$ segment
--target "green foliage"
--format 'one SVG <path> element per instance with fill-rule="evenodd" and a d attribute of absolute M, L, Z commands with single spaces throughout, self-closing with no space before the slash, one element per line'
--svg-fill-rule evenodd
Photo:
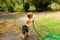
<path fill-rule="evenodd" d="M 29 3 L 27 2 L 25 2 L 23 7 L 25 11 L 28 11 L 30 6 L 29 7 Z"/>
<path fill-rule="evenodd" d="M 11 4 L 9 4 L 8 9 L 9 12 L 14 12 L 14 6 Z"/>
<path fill-rule="evenodd" d="M 4 8 L 0 6 L 0 11 L 3 12 L 4 10 Z"/>
<path fill-rule="evenodd" d="M 19 6 L 23 5 L 23 9 L 26 11 L 28 11 L 30 7 L 30 4 L 32 6 L 33 5 L 34 6 L 36 11 L 40 11 L 49 10 L 53 10 L 51 9 L 53 8 L 48 6 L 52 4 L 53 3 L 51 2 L 60 4 L 60 0 L 0 0 L 0 10 L 3 11 L 14 11 L 16 5 L 20 5 Z M 19 9 L 16 10 L 20 11 L 20 7 Z M 32 7 L 31 9 L 33 10 Z M 21 8 L 22 10 L 22 7 Z"/>
<path fill-rule="evenodd" d="M 9 12 L 14 12 L 14 9 L 11 5 L 8 9 Z"/>
<path fill-rule="evenodd" d="M 0 11 L 5 11 L 6 9 L 7 8 L 5 3 L 1 4 L 0 5 Z"/>
<path fill-rule="evenodd" d="M 49 9 L 48 4 L 49 6 L 52 2 L 52 0 L 32 0 L 31 2 L 35 7 L 37 11 L 40 11 L 49 10 L 48 7 Z"/>
<path fill-rule="evenodd" d="M 54 2 L 60 4 L 60 0 L 54 0 Z"/>
<path fill-rule="evenodd" d="M 49 5 L 50 8 L 55 11 L 55 10 L 59 10 L 60 9 L 60 5 L 57 3 L 51 2 L 53 3 Z"/>
<path fill-rule="evenodd" d="M 2 11 L 6 10 L 5 11 L 13 12 L 16 4 L 20 2 L 17 2 L 20 0 L 0 0 L 0 10 Z"/>
<path fill-rule="evenodd" d="M 15 7 L 15 11 L 18 12 L 23 11 L 23 6 L 21 5 L 16 5 Z"/>
<path fill-rule="evenodd" d="M 39 2 L 35 4 L 35 7 L 37 11 L 42 11 L 43 9 L 43 4 Z"/>
<path fill-rule="evenodd" d="M 30 6 L 29 11 L 33 11 L 36 10 L 35 6 Z"/>

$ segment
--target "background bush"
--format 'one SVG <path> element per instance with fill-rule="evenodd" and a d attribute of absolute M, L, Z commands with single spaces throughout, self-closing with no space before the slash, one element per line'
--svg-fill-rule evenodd
<path fill-rule="evenodd" d="M 0 6 L 0 11 L 3 12 L 4 10 L 4 8 Z"/>
<path fill-rule="evenodd" d="M 14 6 L 11 4 L 9 4 L 8 9 L 9 12 L 14 12 Z"/>
<path fill-rule="evenodd" d="M 16 5 L 20 6 L 17 8 L 17 11 L 21 11 L 19 10 L 24 11 L 22 10 L 27 11 L 33 11 L 31 10 L 40 11 L 46 11 L 53 10 L 54 11 L 58 9 L 60 10 L 60 8 L 58 6 L 60 6 L 60 0 L 0 0 L 0 11 L 7 11 L 11 12 L 16 11 L 15 9 Z M 35 8 L 32 7 L 31 9 L 32 4 L 34 7 Z M 54 7 L 56 4 L 57 7 Z M 21 6 L 22 5 L 24 6 Z M 32 8 L 33 8 L 33 9 L 32 10 Z M 53 6 L 53 5 L 54 5 L 54 6 Z"/>
<path fill-rule="evenodd" d="M 28 2 L 25 2 L 23 7 L 25 11 L 28 11 L 30 7 Z"/>

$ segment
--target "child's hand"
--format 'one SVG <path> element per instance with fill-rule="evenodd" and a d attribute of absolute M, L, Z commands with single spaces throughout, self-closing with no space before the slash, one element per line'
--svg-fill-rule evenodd
<path fill-rule="evenodd" d="M 26 25 L 29 27 L 31 25 Z"/>

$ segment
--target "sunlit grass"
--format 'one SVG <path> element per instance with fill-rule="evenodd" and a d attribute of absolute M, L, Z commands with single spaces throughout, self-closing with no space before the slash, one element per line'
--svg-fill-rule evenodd
<path fill-rule="evenodd" d="M 50 14 L 50 16 L 46 15 L 42 16 L 39 16 L 35 19 L 34 24 L 36 26 L 34 26 L 38 32 L 39 32 L 41 36 L 50 35 L 55 36 L 53 35 L 58 36 L 60 35 L 60 21 L 59 17 L 55 16 L 51 16 Z M 41 25 L 45 26 L 44 27 L 42 30 L 41 26 L 42 27 Z M 54 39 L 53 37 L 52 40 L 58 40 L 56 38 Z M 46 40 L 50 40 L 48 37 Z M 49 31 L 49 32 L 48 33 L 48 31 Z"/>
<path fill-rule="evenodd" d="M 44 16 L 40 17 L 40 16 L 36 18 L 35 21 L 35 26 L 37 30 L 44 35 L 45 35 L 45 31 L 46 32 L 45 30 L 41 31 L 43 30 L 40 30 L 40 26 L 43 25 L 47 27 L 48 29 L 46 29 L 47 31 L 49 29 L 50 31 L 51 31 L 56 35 L 60 34 L 60 19 L 59 19 L 55 16 L 48 16 L 50 17 Z M 44 33 L 42 33 L 42 32 L 43 32 Z"/>

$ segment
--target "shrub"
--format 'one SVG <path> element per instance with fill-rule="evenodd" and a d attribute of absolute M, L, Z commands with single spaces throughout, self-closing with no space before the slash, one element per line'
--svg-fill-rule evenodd
<path fill-rule="evenodd" d="M 28 11 L 30 6 L 29 7 L 29 3 L 27 2 L 25 2 L 23 7 L 25 11 Z"/>
<path fill-rule="evenodd" d="M 8 11 L 10 12 L 14 12 L 14 7 L 11 3 L 8 7 Z"/>
<path fill-rule="evenodd" d="M 32 0 L 31 3 L 35 6 L 36 10 L 37 11 L 41 11 L 48 10 L 51 9 L 47 6 L 51 4 L 52 0 Z"/>
<path fill-rule="evenodd" d="M 35 4 L 36 11 L 42 11 L 43 9 L 43 4 L 39 2 Z"/>
<path fill-rule="evenodd" d="M 19 12 L 23 11 L 23 6 L 21 5 L 16 5 L 15 7 L 15 11 Z"/>
<path fill-rule="evenodd" d="M 0 11 L 3 12 L 4 10 L 4 8 L 0 6 Z"/>

